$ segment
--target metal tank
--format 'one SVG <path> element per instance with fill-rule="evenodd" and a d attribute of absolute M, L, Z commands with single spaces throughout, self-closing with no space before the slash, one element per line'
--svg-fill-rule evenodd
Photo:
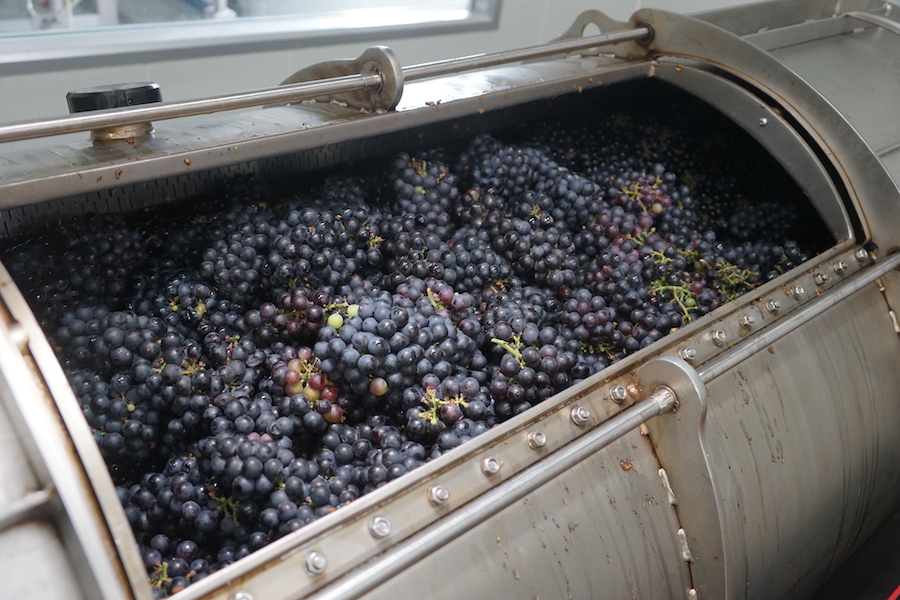
<path fill-rule="evenodd" d="M 900 381 L 897 306 L 900 226 L 900 130 L 890 118 L 900 112 L 900 28 L 895 4 L 872 1 L 775 1 L 687 16 L 644 9 L 622 24 L 595 12 L 583 13 L 561 38 L 544 46 L 403 68 L 385 47 L 301 71 L 274 88 L 234 96 L 103 110 L 45 121 L 0 126 L 0 142 L 92 129 L 96 140 L 0 154 L 0 234 L 8 238 L 86 211 L 117 211 L 181 200 L 218 189 L 225 177 L 248 171 L 267 177 L 338 164 L 413 143 L 420 145 L 541 115 L 643 85 L 679 90 L 721 112 L 756 139 L 802 187 L 833 237 L 835 244 L 812 260 L 426 465 L 177 593 L 183 600 L 244 600 L 455 597 L 764 599 L 809 597 L 900 504 Z M 9 568 L 3 594 L 18 598 L 151 598 L 143 566 L 108 472 L 55 356 L 29 308 L 5 271 L 0 268 L 0 395 L 4 417 L 0 422 L 0 555 Z M 216 115 L 185 125 L 166 119 L 264 105 L 268 108 Z M 591 22 L 601 34 L 581 37 Z M 157 134 L 140 136 L 151 121 Z"/>

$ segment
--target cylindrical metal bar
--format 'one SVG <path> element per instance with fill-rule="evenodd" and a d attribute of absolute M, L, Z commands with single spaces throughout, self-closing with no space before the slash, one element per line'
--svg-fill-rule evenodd
<path fill-rule="evenodd" d="M 673 391 L 666 387 L 660 387 L 646 399 L 604 422 L 595 429 L 447 516 L 432 527 L 419 532 L 407 541 L 356 571 L 349 574 L 332 586 L 313 596 L 315 600 L 334 600 L 356 598 L 373 589 L 401 571 L 504 509 L 555 478 L 640 425 L 659 415 L 674 409 L 677 400 Z"/>
<path fill-rule="evenodd" d="M 292 101 L 376 88 L 384 82 L 379 74 L 357 74 L 318 80 L 202 99 L 152 104 L 90 112 L 43 120 L 36 120 L 0 125 L 0 143 L 85 131 L 111 128 L 163 120 Z M 590 37 L 562 41 L 510 51 L 446 60 L 403 68 L 404 81 L 408 81 L 501 64 L 618 43 L 649 38 L 652 31 L 649 25 Z"/>
<path fill-rule="evenodd" d="M 45 489 L 32 492 L 0 508 L 0 530 L 4 530 L 15 526 L 29 519 L 42 510 L 49 506 L 50 502 L 55 496 L 51 491 Z"/>
<path fill-rule="evenodd" d="M 7 124 L 0 126 L 0 143 L 23 140 L 55 135 L 130 125 L 154 121 L 205 114 L 251 107 L 272 103 L 295 101 L 346 92 L 375 88 L 382 84 L 381 75 L 370 74 L 366 75 L 351 75 L 214 97 L 176 102 L 168 102 L 88 112 L 50 119 Z"/>
<path fill-rule="evenodd" d="M 648 25 L 631 29 L 621 30 L 589 37 L 570 39 L 519 49 L 495 53 L 456 58 L 411 66 L 403 69 L 405 82 L 480 68 L 485 68 L 502 64 L 570 52 L 619 43 L 646 39 L 652 35 L 652 30 Z"/>
<path fill-rule="evenodd" d="M 699 377 L 705 384 L 713 380 L 748 358 L 762 350 L 801 325 L 809 321 L 887 273 L 900 267 L 900 252 L 888 256 L 881 262 L 861 270 L 851 276 L 845 281 L 831 289 L 825 294 L 812 300 L 792 314 L 780 319 L 771 326 L 735 345 L 731 350 L 720 355 L 699 369 Z"/>
<path fill-rule="evenodd" d="M 897 35 L 900 35 L 900 23 L 885 16 L 863 11 L 851 11 L 844 14 L 844 16 L 850 17 L 880 27 Z"/>

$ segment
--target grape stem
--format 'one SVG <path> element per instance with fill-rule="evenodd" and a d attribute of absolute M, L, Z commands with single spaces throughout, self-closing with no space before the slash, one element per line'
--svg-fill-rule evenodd
<path fill-rule="evenodd" d="M 513 338 L 512 342 L 507 341 L 497 338 L 492 338 L 491 342 L 496 344 L 505 350 L 514 357 L 522 368 L 526 366 L 522 357 L 521 351 L 522 347 L 521 339 L 519 334 L 513 334 Z"/>
<path fill-rule="evenodd" d="M 445 406 L 451 404 L 456 404 L 467 408 L 467 404 L 464 400 L 463 396 L 459 394 L 451 398 L 439 398 L 434 388 L 428 387 L 420 401 L 420 403 L 425 405 L 428 409 L 418 414 L 419 418 L 428 420 L 432 425 L 436 425 L 439 418 L 440 410 Z"/>
<path fill-rule="evenodd" d="M 682 314 L 685 324 L 690 323 L 693 319 L 689 312 L 690 309 L 696 307 L 698 303 L 696 298 L 692 292 L 683 285 L 678 286 L 665 284 L 664 280 L 659 279 L 652 282 L 650 288 L 651 292 L 661 296 L 665 294 L 671 297 L 673 302 L 678 306 Z"/>
<path fill-rule="evenodd" d="M 154 575 L 150 580 L 150 586 L 162 589 L 169 583 L 170 579 L 168 575 L 168 562 L 158 561 L 154 567 Z"/>
<path fill-rule="evenodd" d="M 221 511 L 224 517 L 232 519 L 236 525 L 238 523 L 237 514 L 240 503 L 231 496 L 223 498 L 217 497 L 213 498 L 217 505 L 216 513 L 217 512 Z"/>

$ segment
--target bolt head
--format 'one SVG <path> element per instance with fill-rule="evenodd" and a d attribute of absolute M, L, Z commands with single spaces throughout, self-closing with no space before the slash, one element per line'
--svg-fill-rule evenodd
<path fill-rule="evenodd" d="M 616 385 L 610 386 L 609 392 L 609 396 L 612 401 L 618 404 L 624 402 L 627 398 L 628 394 L 626 388 L 622 385 Z"/>
<path fill-rule="evenodd" d="M 780 301 L 773 299 L 771 299 L 766 302 L 766 308 L 769 312 L 773 314 L 777 313 L 780 309 Z"/>
<path fill-rule="evenodd" d="M 790 294 L 793 298 L 798 300 L 805 295 L 805 289 L 799 285 L 795 285 L 790 290 Z"/>
<path fill-rule="evenodd" d="M 527 442 L 530 448 L 537 450 L 545 446 L 547 441 L 546 436 L 543 432 L 537 431 L 532 431 L 527 434 Z"/>
<path fill-rule="evenodd" d="M 484 474 L 490 476 L 497 474 L 499 472 L 502 465 L 501 461 L 497 457 L 493 456 L 489 456 L 484 458 L 481 463 L 481 469 Z"/>
<path fill-rule="evenodd" d="M 691 347 L 684 347 L 679 350 L 679 357 L 688 362 L 689 362 L 696 358 L 697 353 L 695 349 Z"/>
<path fill-rule="evenodd" d="M 720 329 L 718 329 L 711 332 L 710 337 L 712 341 L 715 345 L 720 346 L 724 345 L 727 341 L 727 335 L 725 331 Z"/>
<path fill-rule="evenodd" d="M 327 559 L 324 554 L 314 551 L 308 554 L 304 560 L 304 569 L 310 577 L 314 577 L 323 573 L 327 567 Z"/>
<path fill-rule="evenodd" d="M 843 261 L 838 261 L 833 264 L 834 271 L 838 274 L 843 274 L 847 268 L 847 264 Z"/>
<path fill-rule="evenodd" d="M 867 261 L 869 257 L 868 250 L 867 252 L 864 248 L 860 248 L 855 252 L 855 256 L 858 262 L 863 263 Z"/>
<path fill-rule="evenodd" d="M 369 532 L 374 538 L 381 539 L 386 537 L 390 534 L 392 526 L 390 520 L 382 516 L 374 516 L 369 523 Z"/>
<path fill-rule="evenodd" d="M 758 122 L 759 126 L 764 127 L 768 124 L 768 119 L 765 117 L 761 117 Z"/>
<path fill-rule="evenodd" d="M 444 504 L 450 499 L 450 493 L 448 489 L 441 485 L 435 485 L 430 487 L 427 494 L 429 501 L 436 506 Z"/>
<path fill-rule="evenodd" d="M 754 323 L 754 319 L 752 315 L 748 314 L 744 314 L 739 317 L 739 324 L 742 328 L 746 329 L 750 329 Z"/>
<path fill-rule="evenodd" d="M 583 425 L 589 421 L 591 416 L 590 410 L 586 407 L 582 405 L 575 405 L 571 410 L 570 416 L 573 422 L 574 423 L 579 426 Z"/>

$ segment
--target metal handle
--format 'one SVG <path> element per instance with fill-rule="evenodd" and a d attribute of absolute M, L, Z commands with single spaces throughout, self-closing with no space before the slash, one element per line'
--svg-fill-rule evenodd
<path fill-rule="evenodd" d="M 900 36 L 900 23 L 885 16 L 863 11 L 851 11 L 843 14 L 846 16 L 871 24 L 878 26 Z"/>
<path fill-rule="evenodd" d="M 400 572 L 529 494 L 578 464 L 640 425 L 659 415 L 675 408 L 677 401 L 674 391 L 662 385 L 645 400 L 632 406 L 571 443 L 442 519 L 430 528 L 421 530 L 405 543 L 343 578 L 330 587 L 311 597 L 317 600 L 332 600 L 356 598 L 375 588 Z"/>
<path fill-rule="evenodd" d="M 96 111 L 49 119 L 27 121 L 0 126 L 0 143 L 45 137 L 55 135 L 138 124 L 153 121 L 205 114 L 251 107 L 274 103 L 298 101 L 322 96 L 377 88 L 382 82 L 381 76 L 376 74 L 337 77 L 295 85 L 281 86 L 240 93 L 179 102 L 168 102 Z"/>
<path fill-rule="evenodd" d="M 411 81 L 470 70 L 537 58 L 563 53 L 567 53 L 630 41 L 649 41 L 653 30 L 649 25 L 643 24 L 635 28 L 617 31 L 583 38 L 563 40 L 514 50 L 456 58 L 411 66 L 403 69 L 405 81 Z"/>
<path fill-rule="evenodd" d="M 567 40 L 516 50 L 445 60 L 408 67 L 393 73 L 390 65 L 383 65 L 383 70 L 329 78 L 202 99 L 119 108 L 41 120 L 33 120 L 0 125 L 0 143 L 85 131 L 126 126 L 158 120 L 163 120 L 273 104 L 283 103 L 370 90 L 379 90 L 385 83 L 386 78 L 402 88 L 403 82 L 535 58 L 635 40 L 646 40 L 653 34 L 650 25 L 573 40 Z"/>

